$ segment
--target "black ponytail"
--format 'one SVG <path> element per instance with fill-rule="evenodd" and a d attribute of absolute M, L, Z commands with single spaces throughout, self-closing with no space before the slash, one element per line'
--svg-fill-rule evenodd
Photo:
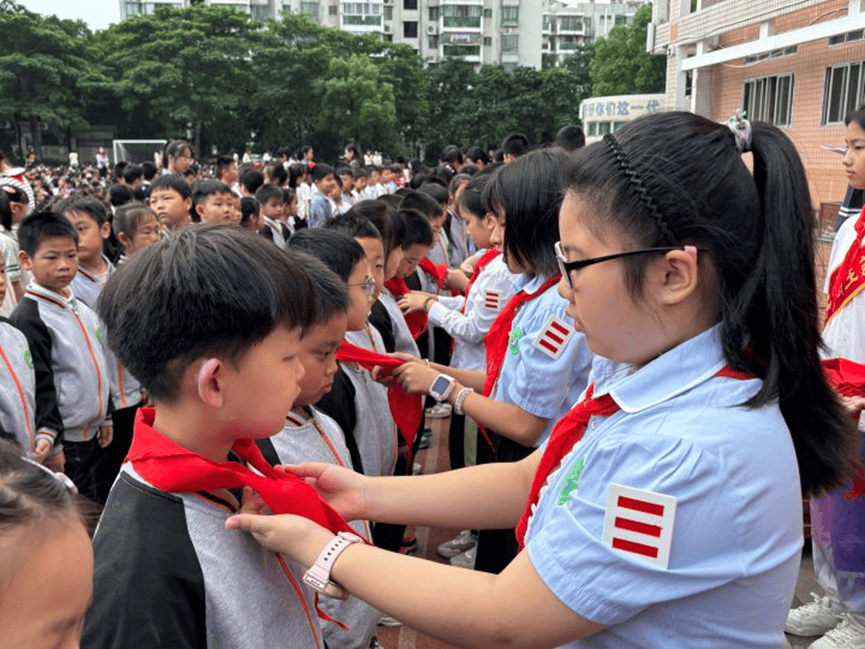
<path fill-rule="evenodd" d="M 745 165 L 732 129 L 691 113 L 669 112 L 640 118 L 609 137 L 576 153 L 564 186 L 594 204 L 594 224 L 621 232 L 627 246 L 696 245 L 715 267 L 720 297 L 720 335 L 725 358 L 731 367 L 762 378 L 762 388 L 745 406 L 758 407 L 777 399 L 796 448 L 803 492 L 814 495 L 841 485 L 852 472 L 858 435 L 823 375 L 819 353 L 821 345 L 814 265 L 815 222 L 804 169 L 792 142 L 774 126 L 752 124 L 753 177 Z M 625 259 L 626 282 L 635 299 L 641 295 L 645 255 Z"/>

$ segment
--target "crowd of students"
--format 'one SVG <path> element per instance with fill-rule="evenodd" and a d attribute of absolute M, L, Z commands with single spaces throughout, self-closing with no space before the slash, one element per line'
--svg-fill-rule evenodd
<path fill-rule="evenodd" d="M 377 625 L 404 623 L 459 646 L 592 647 L 782 647 L 786 631 L 826 633 L 814 649 L 865 646 L 865 604 L 846 555 L 865 546 L 863 536 L 840 531 L 865 521 L 861 500 L 844 499 L 862 458 L 849 410 L 859 411 L 865 399 L 841 401 L 823 371 L 813 259 L 814 222 L 804 171 L 793 144 L 778 129 L 738 117 L 720 125 L 686 112 L 645 117 L 585 148 L 578 127 L 566 127 L 555 144 L 533 150 L 522 134 L 508 136 L 497 155 L 447 146 L 436 169 L 413 162 L 370 165 L 353 144 L 335 166 L 315 162 L 312 147 L 256 170 L 224 155 L 202 171 L 186 141 L 167 143 L 160 171 L 153 165 L 115 165 L 113 186 L 96 170 L 76 170 L 86 181 L 46 179 L 47 170 L 0 175 L 5 281 L 0 286 L 8 318 L 0 321 L 0 547 L 0 619 L 18 647 L 220 647 L 377 648 Z M 830 266 L 829 295 L 845 328 L 827 339 L 835 355 L 865 361 L 851 331 L 864 319 L 853 312 L 864 278 L 859 215 L 843 225 Z M 802 546 L 801 493 L 829 499 L 813 522 L 818 574 L 830 594 L 790 613 Z M 414 455 L 428 440 L 425 418 L 450 415 L 448 473 L 415 476 Z M 846 167 L 852 187 L 865 188 L 865 109 L 848 118 Z M 437 549 L 455 568 L 415 558 L 414 524 L 463 530 Z M 89 499 L 101 512 L 90 547 L 72 491 Z"/>

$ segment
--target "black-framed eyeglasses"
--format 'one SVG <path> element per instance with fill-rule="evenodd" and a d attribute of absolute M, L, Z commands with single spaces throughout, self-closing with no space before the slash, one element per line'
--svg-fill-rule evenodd
<path fill-rule="evenodd" d="M 561 275 L 566 278 L 571 288 L 573 288 L 573 284 L 571 273 L 592 265 L 603 262 L 639 254 L 643 254 L 667 252 L 677 250 L 686 250 L 693 246 L 681 246 L 659 247 L 633 250 L 587 259 L 572 261 L 567 260 L 561 248 L 561 241 L 554 243 L 555 253 Z"/>
<path fill-rule="evenodd" d="M 372 278 L 367 278 L 363 283 L 353 284 L 348 284 L 349 287 L 358 287 L 365 288 L 369 295 L 374 295 L 376 288 L 375 280 Z"/>

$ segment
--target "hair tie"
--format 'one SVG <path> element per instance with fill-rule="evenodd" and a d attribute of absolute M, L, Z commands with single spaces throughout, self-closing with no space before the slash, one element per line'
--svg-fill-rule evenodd
<path fill-rule="evenodd" d="M 37 467 L 55 479 L 63 485 L 68 492 L 74 495 L 78 495 L 78 489 L 72 480 L 66 475 L 62 473 L 58 473 L 39 463 L 26 456 L 22 456 L 21 459 L 30 464 Z"/>
<path fill-rule="evenodd" d="M 736 146 L 740 153 L 751 151 L 752 147 L 752 128 L 751 124 L 745 117 L 742 109 L 738 109 L 728 120 L 727 125 L 734 135 Z"/>

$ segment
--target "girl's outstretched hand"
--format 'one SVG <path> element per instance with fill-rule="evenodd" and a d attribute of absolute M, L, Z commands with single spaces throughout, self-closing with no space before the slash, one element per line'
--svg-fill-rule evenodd
<path fill-rule="evenodd" d="M 325 463 L 305 463 L 298 465 L 282 465 L 282 469 L 299 477 L 315 488 L 319 495 L 347 521 L 360 519 L 368 520 L 371 510 L 367 488 L 370 479 L 347 468 Z"/>
<path fill-rule="evenodd" d="M 409 362 L 397 368 L 393 371 L 393 375 L 406 392 L 422 394 L 428 394 L 439 372 L 425 364 L 420 362 Z"/>
<path fill-rule="evenodd" d="M 225 529 L 250 532 L 258 543 L 268 550 L 286 555 L 307 567 L 313 563 L 317 554 L 333 534 L 329 532 L 309 519 L 299 516 L 286 514 L 273 516 L 244 513 L 238 513 L 225 520 Z"/>

